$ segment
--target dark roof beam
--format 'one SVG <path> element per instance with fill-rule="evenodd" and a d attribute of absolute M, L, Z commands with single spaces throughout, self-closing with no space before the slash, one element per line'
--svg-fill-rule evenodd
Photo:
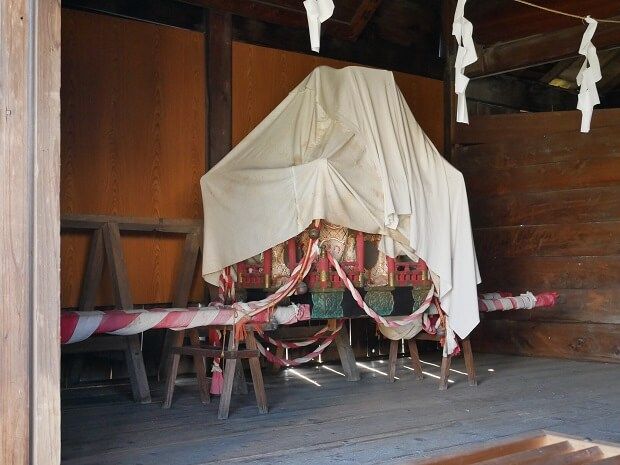
<path fill-rule="evenodd" d="M 561 60 L 578 57 L 579 44 L 586 28 L 582 25 L 545 34 L 541 34 L 508 42 L 496 44 L 483 49 L 477 62 L 468 67 L 465 74 L 474 79 L 500 74 L 549 63 L 553 63 Z M 594 37 L 593 42 L 599 51 L 620 48 L 620 24 L 606 23 L 600 23 Z M 619 16 L 612 19 L 620 19 Z"/>

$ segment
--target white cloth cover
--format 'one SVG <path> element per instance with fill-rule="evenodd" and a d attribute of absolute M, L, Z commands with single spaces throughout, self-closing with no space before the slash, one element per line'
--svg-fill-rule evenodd
<path fill-rule="evenodd" d="M 439 295 L 450 324 L 459 336 L 466 337 L 479 321 L 476 284 L 480 281 L 472 236 L 464 177 L 441 156 L 415 120 L 395 82 L 391 72 L 359 67 L 349 67 L 339 70 L 319 66 L 307 77 L 239 144 L 201 179 L 204 213 L 203 277 L 215 285 L 221 269 L 255 255 L 301 233 L 316 218 L 357 230 L 388 236 L 399 243 L 398 249 L 417 254 L 440 279 Z"/>

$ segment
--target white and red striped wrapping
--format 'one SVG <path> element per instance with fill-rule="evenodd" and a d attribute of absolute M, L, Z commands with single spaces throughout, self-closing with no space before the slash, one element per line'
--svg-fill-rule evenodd
<path fill-rule="evenodd" d="M 482 294 L 479 300 L 479 311 L 484 312 L 503 311 L 521 309 L 528 309 L 554 306 L 557 300 L 558 292 L 546 292 L 535 295 L 530 292 L 527 292 L 518 296 L 513 296 L 509 293 L 503 292 L 497 293 Z"/>
<path fill-rule="evenodd" d="M 236 302 L 230 305 L 225 305 L 221 302 L 215 303 L 207 307 L 197 308 L 173 308 L 95 311 L 82 312 L 72 311 L 63 312 L 61 316 L 61 344 L 80 342 L 94 334 L 103 333 L 126 336 L 140 333 L 150 329 L 167 329 L 179 330 L 212 325 L 234 325 L 247 322 L 264 323 L 268 321 L 270 309 L 275 308 L 274 317 L 279 324 L 289 324 L 310 319 L 310 309 L 307 304 L 284 307 L 275 307 L 279 302 L 293 293 L 297 285 L 308 273 L 312 264 L 319 251 L 316 239 L 310 241 L 306 253 L 289 278 L 275 293 L 259 301 L 249 302 Z M 221 275 L 219 297 L 222 302 L 227 297 L 234 297 L 234 270 L 229 267 Z"/>
<path fill-rule="evenodd" d="M 314 350 L 304 356 L 294 359 L 281 359 L 271 352 L 266 350 L 264 346 L 258 341 L 256 341 L 260 353 L 271 363 L 281 366 L 298 366 L 311 360 L 319 356 L 333 341 L 343 326 L 343 322 L 340 321 L 338 326 L 334 332 L 330 335 Z M 316 341 L 309 340 L 301 343 L 291 343 L 292 345 L 288 348 L 302 347 L 310 344 Z M 281 345 L 286 343 L 284 343 L 268 338 L 277 345 L 284 347 L 288 347 L 288 345 Z M 315 335 L 314 337 L 323 332 L 328 328 L 325 328 Z"/>
<path fill-rule="evenodd" d="M 140 333 L 150 329 L 164 329 L 181 330 L 204 326 L 221 325 L 234 325 L 247 318 L 247 314 L 231 306 L 210 306 L 198 308 L 171 308 L 93 311 L 82 312 L 76 311 L 65 311 L 61 313 L 61 343 L 66 344 L 78 342 L 88 338 L 92 335 L 105 333 L 109 334 L 126 336 Z M 310 308 L 308 304 L 276 307 L 273 316 L 279 324 L 289 324 L 310 319 Z M 265 312 L 251 318 L 251 322 L 262 323 L 267 322 L 269 315 Z"/>

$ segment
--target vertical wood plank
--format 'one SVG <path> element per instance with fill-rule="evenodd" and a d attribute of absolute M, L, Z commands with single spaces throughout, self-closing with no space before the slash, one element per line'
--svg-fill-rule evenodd
<path fill-rule="evenodd" d="M 39 465 L 60 462 L 60 348 L 59 343 L 60 307 L 60 119 L 61 53 L 61 6 L 58 0 L 43 0 L 36 2 L 35 45 L 34 57 L 35 75 L 30 77 L 35 80 L 36 130 L 33 150 L 35 151 L 34 182 L 35 221 L 33 255 L 33 326 L 32 333 L 33 355 L 31 426 L 33 430 L 31 450 L 33 454 L 32 464 Z"/>
<path fill-rule="evenodd" d="M 33 168 L 29 159 L 31 155 L 28 138 L 32 118 L 28 106 L 28 21 L 19 19 L 20 15 L 28 13 L 26 1 L 2 1 L 0 5 L 0 31 L 3 45 L 0 49 L 0 87 L 2 94 L 2 129 L 0 133 L 0 172 L 3 176 L 3 181 L 0 185 L 0 214 L 3 219 L 0 223 L 0 316 L 0 332 L 3 350 L 0 350 L 0 440 L 0 462 L 12 465 L 25 465 L 30 463 L 30 399 L 29 381 L 31 311 L 30 290 L 31 279 L 29 253 L 31 242 L 29 227 L 32 220 L 30 213 L 32 188 L 29 170 Z"/>
<path fill-rule="evenodd" d="M 45 0 L 36 3 L 23 0 L 9 0 L 0 3 L 0 104 L 2 112 L 0 132 L 0 172 L 4 178 L 0 188 L 0 299 L 0 338 L 2 342 L 0 359 L 0 463 L 10 465 L 60 463 L 60 430 L 59 263 L 59 235 L 60 101 L 60 2 Z"/>
<path fill-rule="evenodd" d="M 231 14 L 212 9 L 208 13 L 208 26 L 206 34 L 207 45 L 206 50 L 208 114 L 208 134 L 207 169 L 215 165 L 230 151 L 232 144 L 232 27 Z"/>

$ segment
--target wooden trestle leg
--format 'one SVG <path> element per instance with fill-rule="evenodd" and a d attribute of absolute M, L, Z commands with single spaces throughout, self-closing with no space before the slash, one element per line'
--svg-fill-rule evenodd
<path fill-rule="evenodd" d="M 342 367 L 348 381 L 358 381 L 360 378 L 359 371 L 357 367 L 355 356 L 352 348 L 349 342 L 348 332 L 344 323 L 343 326 L 337 334 L 335 339 Z"/>
<path fill-rule="evenodd" d="M 206 375 L 206 367 L 205 358 L 200 355 L 193 355 L 193 363 L 197 378 L 201 401 L 204 405 L 210 403 L 210 396 L 209 392 L 210 388 Z M 189 331 L 190 342 L 192 347 L 200 348 L 200 342 L 198 330 L 194 328 Z"/>
<path fill-rule="evenodd" d="M 475 368 L 473 359 L 473 355 L 470 341 L 468 337 L 462 340 L 463 353 L 466 369 L 468 376 L 469 386 L 476 386 L 477 382 Z"/>
<path fill-rule="evenodd" d="M 234 380 L 235 371 L 237 363 L 237 358 L 225 359 L 225 365 L 223 375 L 223 385 L 220 399 L 218 415 L 218 419 L 227 419 L 229 414 L 229 410 Z M 237 351 L 238 347 L 238 342 L 234 336 L 230 333 L 228 340 L 227 351 Z"/>
<path fill-rule="evenodd" d="M 408 345 L 411 359 L 412 365 L 416 379 L 421 380 L 424 378 L 418 351 L 417 344 L 414 338 L 412 338 L 407 340 Z"/>
<path fill-rule="evenodd" d="M 443 356 L 441 366 L 440 379 L 439 386 L 439 390 L 446 390 L 448 387 L 450 367 L 451 365 L 451 358 L 453 358 L 449 355 L 447 356 Z"/>
<path fill-rule="evenodd" d="M 259 412 L 259 413 L 263 414 L 268 412 L 267 400 L 259 357 L 249 357 L 249 363 L 251 372 L 252 380 Z M 246 334 L 246 344 L 248 349 L 254 350 L 258 350 L 258 348 L 253 330 L 248 328 Z"/>
<path fill-rule="evenodd" d="M 136 334 L 125 338 L 127 346 L 125 350 L 125 356 L 131 383 L 133 396 L 135 402 L 144 403 L 151 403 L 151 396 L 141 349 L 141 343 L 140 336 Z"/>
<path fill-rule="evenodd" d="M 388 382 L 394 382 L 395 378 L 396 370 L 396 365 L 398 353 L 398 348 L 399 340 L 391 340 L 390 343 L 389 355 L 388 364 Z"/>
<path fill-rule="evenodd" d="M 164 402 L 162 406 L 164 408 L 170 408 L 174 391 L 178 368 L 181 355 L 180 353 L 171 353 L 168 358 L 167 361 L 168 366 L 166 370 L 168 374 L 166 382 Z M 181 330 L 182 331 L 176 331 L 172 333 L 171 348 L 181 347 L 184 341 L 185 331 Z"/>

